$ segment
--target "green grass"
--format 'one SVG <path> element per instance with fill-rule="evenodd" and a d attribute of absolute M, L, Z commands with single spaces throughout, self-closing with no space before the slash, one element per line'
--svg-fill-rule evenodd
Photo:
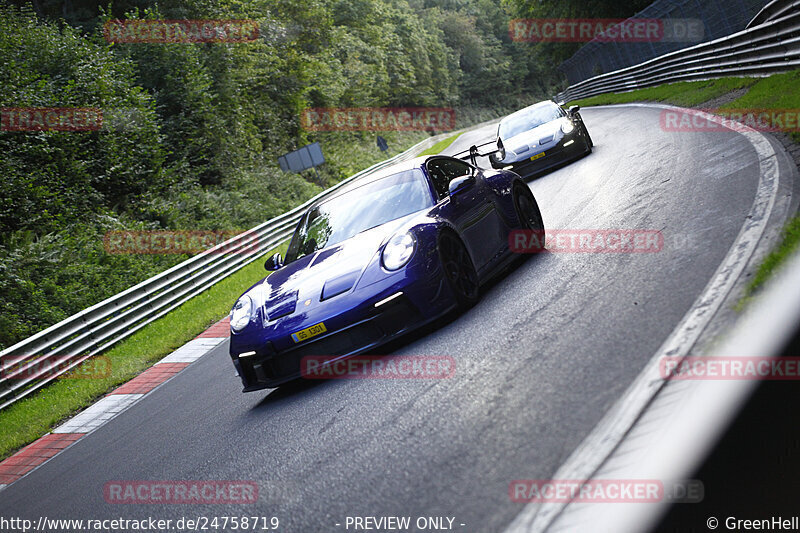
<path fill-rule="evenodd" d="M 800 247 L 800 214 L 791 219 L 784 228 L 781 241 L 776 248 L 772 250 L 760 265 L 751 281 L 746 288 L 744 296 L 737 305 L 737 309 L 741 310 L 752 297 L 774 274 L 779 268 L 789 257 L 793 253 Z"/>
<path fill-rule="evenodd" d="M 795 110 L 800 109 L 800 93 L 797 89 L 800 84 L 800 70 L 795 70 L 787 73 L 776 74 L 763 78 L 741 78 L 731 77 L 695 82 L 680 82 L 626 92 L 605 94 L 570 102 L 569 105 L 587 106 L 639 102 L 663 102 L 681 106 L 697 106 L 703 103 L 743 87 L 748 89 L 744 95 L 729 103 L 720 107 L 721 110 L 742 109 L 782 109 Z M 800 142 L 800 132 L 789 132 L 795 142 Z"/>
<path fill-rule="evenodd" d="M 438 142 L 428 149 L 424 151 L 419 154 L 420 156 L 431 155 L 437 155 L 447 148 L 459 137 L 463 134 L 463 132 L 444 139 Z"/>
<path fill-rule="evenodd" d="M 681 106 L 694 106 L 726 94 L 734 90 L 753 86 L 759 80 L 754 78 L 742 78 L 729 77 L 712 80 L 689 82 L 680 82 L 621 93 L 611 93 L 578 100 L 568 103 L 572 105 L 587 106 L 649 101 L 656 102 L 666 102 Z"/>
<path fill-rule="evenodd" d="M 800 70 L 796 70 L 786 73 L 773 75 L 766 78 L 761 78 L 751 85 L 747 93 L 731 103 L 721 107 L 721 109 L 765 109 L 776 110 L 780 109 L 791 110 L 796 110 L 800 109 Z M 789 134 L 795 142 L 800 142 L 800 132 L 794 131 Z"/>
<path fill-rule="evenodd" d="M 763 78 L 736 78 L 732 77 L 696 82 L 681 82 L 669 84 L 622 93 L 611 93 L 574 101 L 570 105 L 586 106 L 650 101 L 667 103 L 682 106 L 697 106 L 737 89 L 748 88 L 747 92 L 742 96 L 727 104 L 720 106 L 719 110 L 795 110 L 800 109 L 800 93 L 797 89 L 800 84 L 800 69 L 786 73 L 773 75 Z M 790 135 L 795 142 L 800 142 L 800 132 L 790 131 Z"/>
<path fill-rule="evenodd" d="M 162 318 L 144 327 L 103 354 L 110 362 L 111 373 L 108 377 L 76 379 L 61 379 L 26 398 L 0 411 L 0 459 L 5 458 L 21 447 L 37 439 L 80 410 L 90 405 L 102 395 L 131 379 L 165 356 L 195 337 L 210 325 L 224 317 L 237 297 L 248 287 L 266 275 L 262 260 L 258 259 L 185 303 Z M 274 249 L 285 254 L 287 242 Z M 92 370 L 86 370 L 88 376 Z"/>

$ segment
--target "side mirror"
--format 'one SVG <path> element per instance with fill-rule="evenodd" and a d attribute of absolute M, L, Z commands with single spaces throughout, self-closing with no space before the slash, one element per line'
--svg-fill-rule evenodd
<path fill-rule="evenodd" d="M 499 162 L 505 159 L 506 155 L 506 152 L 502 141 L 498 136 L 497 143 L 498 149 L 495 153 L 495 156 Z"/>
<path fill-rule="evenodd" d="M 474 176 L 469 175 L 465 175 L 460 177 L 455 178 L 449 182 L 449 194 L 451 197 L 455 194 L 460 192 L 468 188 L 474 184 L 475 180 Z"/>
<path fill-rule="evenodd" d="M 280 253 L 276 253 L 268 258 L 265 262 L 264 266 L 265 270 L 270 271 L 274 271 L 280 269 L 283 265 L 283 259 Z"/>
<path fill-rule="evenodd" d="M 499 169 L 503 167 L 503 162 L 506 158 L 507 154 L 502 141 L 498 136 L 497 141 L 497 150 L 489 155 L 490 162 L 495 169 Z"/>
<path fill-rule="evenodd" d="M 499 150 L 494 152 L 489 155 L 490 162 L 493 168 L 497 169 L 502 168 L 503 164 L 503 159 L 504 161 L 506 155 L 504 150 Z"/>
<path fill-rule="evenodd" d="M 576 105 L 572 106 L 570 106 L 568 113 L 570 117 L 575 117 L 580 110 L 580 106 Z"/>

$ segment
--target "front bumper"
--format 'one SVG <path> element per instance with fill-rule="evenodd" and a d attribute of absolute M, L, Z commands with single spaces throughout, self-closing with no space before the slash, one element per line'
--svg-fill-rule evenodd
<path fill-rule="evenodd" d="M 576 132 L 575 134 L 565 136 L 557 143 L 551 147 L 543 149 L 545 156 L 532 160 L 529 157 L 511 164 L 511 169 L 508 165 L 501 167 L 510 170 L 525 178 L 531 177 L 558 166 L 576 159 L 587 153 L 589 148 L 586 137 Z"/>
<path fill-rule="evenodd" d="M 361 318 L 347 326 L 334 330 L 315 339 L 304 342 L 280 353 L 275 350 L 272 343 L 268 341 L 254 350 L 255 353 L 244 357 L 232 354 L 233 363 L 244 386 L 243 392 L 249 392 L 272 387 L 303 377 L 304 358 L 311 356 L 322 356 L 331 357 L 327 364 L 331 364 L 340 359 L 359 354 L 376 347 L 421 325 L 427 321 L 416 307 L 404 294 L 376 308 L 371 303 L 356 311 L 356 315 L 361 314 Z"/>
<path fill-rule="evenodd" d="M 417 235 L 419 242 L 418 252 L 407 266 L 394 273 L 387 273 L 377 264 L 367 268 L 360 281 L 356 282 L 355 288 L 324 301 L 307 300 L 293 314 L 265 323 L 253 323 L 242 332 L 231 336 L 230 354 L 246 392 L 273 387 L 301 377 L 303 358 L 309 356 L 324 356 L 331 363 L 342 358 L 367 352 L 446 313 L 455 306 L 455 297 L 446 282 L 436 247 L 430 244 L 436 240 L 437 227 L 432 224 L 420 228 Z M 292 334 L 323 322 L 326 332 L 297 343 Z"/>

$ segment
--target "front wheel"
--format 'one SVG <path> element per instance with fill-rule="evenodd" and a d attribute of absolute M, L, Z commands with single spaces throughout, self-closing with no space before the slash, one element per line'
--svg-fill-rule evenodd
<path fill-rule="evenodd" d="M 439 243 L 439 253 L 446 280 L 453 293 L 460 308 L 466 309 L 472 306 L 479 300 L 479 285 L 477 272 L 463 243 L 453 232 L 447 231 L 440 236 Z"/>
<path fill-rule="evenodd" d="M 587 151 L 587 152 L 591 152 L 594 145 L 592 140 L 589 134 L 588 130 L 582 122 L 581 126 L 586 139 Z"/>

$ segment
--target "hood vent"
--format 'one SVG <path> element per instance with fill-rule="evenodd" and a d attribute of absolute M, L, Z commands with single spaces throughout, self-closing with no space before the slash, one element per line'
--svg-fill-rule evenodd
<path fill-rule="evenodd" d="M 298 297 L 297 291 L 293 291 L 278 298 L 272 302 L 270 302 L 272 305 L 266 309 L 267 318 L 269 321 L 273 321 L 284 316 L 294 313 Z"/>
<path fill-rule="evenodd" d="M 325 300 L 346 292 L 352 288 L 358 278 L 360 271 L 354 271 L 326 281 L 322 289 L 321 300 Z"/>

